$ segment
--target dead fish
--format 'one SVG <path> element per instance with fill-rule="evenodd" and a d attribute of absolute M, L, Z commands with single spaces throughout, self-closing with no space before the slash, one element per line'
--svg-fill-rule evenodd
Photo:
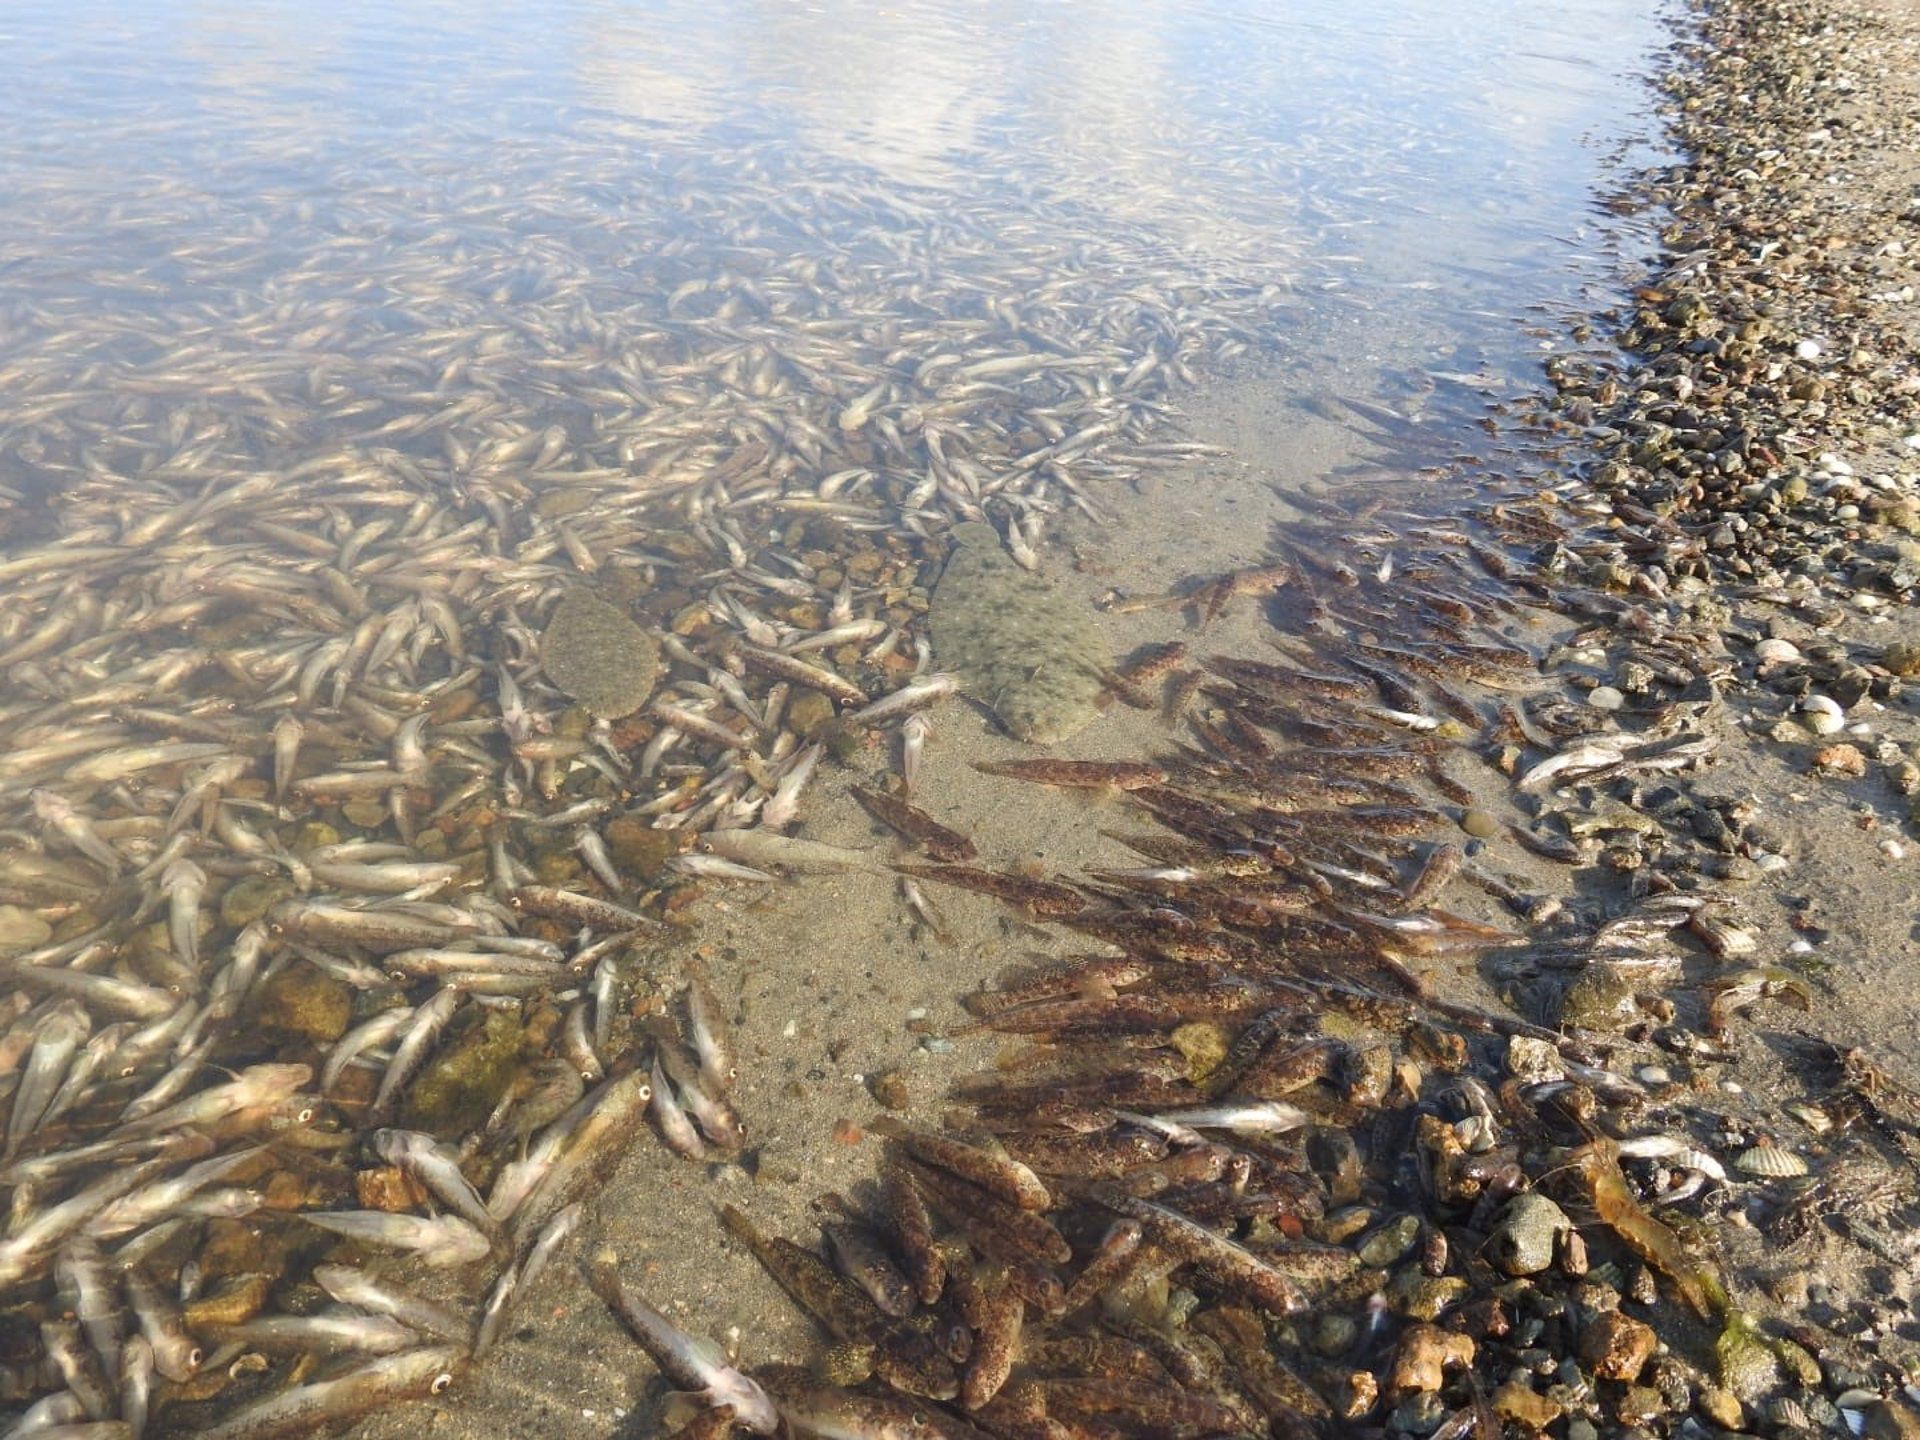
<path fill-rule="evenodd" d="M 930 706 L 958 691 L 960 679 L 951 673 L 938 672 L 916 677 L 901 688 L 847 715 L 847 722 L 865 725 L 874 725 Z"/>
<path fill-rule="evenodd" d="M 622 1281 L 610 1252 L 601 1252 L 581 1268 L 589 1285 L 630 1330 L 673 1386 L 707 1408 L 731 1407 L 736 1422 L 755 1434 L 772 1435 L 781 1419 L 770 1397 L 755 1381 L 734 1367 L 713 1343 L 681 1330 Z"/>
<path fill-rule="evenodd" d="M 1076 760 L 1037 758 L 973 762 L 973 768 L 987 774 L 1024 780 L 1056 787 L 1129 790 L 1166 783 L 1168 776 L 1160 767 L 1138 762 Z"/>
<path fill-rule="evenodd" d="M 933 819 L 930 815 L 901 798 L 854 784 L 850 789 L 862 805 L 878 820 L 921 846 L 938 861 L 957 862 L 971 860 L 977 855 L 976 847 L 970 839 Z"/>
<path fill-rule="evenodd" d="M 333 1211 L 329 1212 L 303 1212 L 300 1217 L 308 1223 L 364 1244 L 412 1252 L 433 1266 L 460 1266 L 484 1259 L 493 1249 L 485 1234 L 465 1220 L 453 1215 L 430 1218 L 382 1211 Z"/>
<path fill-rule="evenodd" d="M 999 1154 L 932 1132 L 914 1130 L 890 1116 L 878 1116 L 868 1123 L 869 1130 L 898 1142 L 910 1155 L 957 1175 L 1019 1209 L 1038 1212 L 1050 1208 L 1053 1202 L 1049 1190 L 1028 1167 L 1004 1153 Z"/>
<path fill-rule="evenodd" d="M 701 837 L 701 843 L 714 854 L 731 861 L 753 867 L 777 866 L 799 873 L 840 873 L 869 867 L 871 863 L 866 852 L 777 834 L 764 830 L 711 830 Z"/>
<path fill-rule="evenodd" d="M 295 1440 L 360 1416 L 378 1407 L 407 1399 L 423 1399 L 446 1392 L 462 1370 L 465 1360 L 463 1347 L 434 1345 L 376 1359 L 335 1378 L 297 1385 L 242 1407 L 219 1424 L 199 1432 L 199 1440 Z"/>
<path fill-rule="evenodd" d="M 780 1415 L 796 1435 L 818 1437 L 825 1440 L 988 1440 L 987 1432 L 929 1405 L 888 1397 L 878 1397 L 815 1383 L 805 1371 L 794 1367 L 763 1367 L 755 1373 L 774 1399 Z"/>

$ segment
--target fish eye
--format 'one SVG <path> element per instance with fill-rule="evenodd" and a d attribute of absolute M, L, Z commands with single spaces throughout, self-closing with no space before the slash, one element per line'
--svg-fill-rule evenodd
<path fill-rule="evenodd" d="M 189 1351 L 186 1357 L 186 1364 L 189 1369 L 198 1369 L 204 1362 L 205 1354 L 202 1348 L 196 1346 Z"/>
<path fill-rule="evenodd" d="M 296 1112 L 296 1123 L 304 1124 L 313 1120 L 318 1112 L 315 1106 L 305 1106 Z"/>
<path fill-rule="evenodd" d="M 437 1396 L 443 1394 L 451 1387 L 454 1378 L 451 1372 L 442 1372 L 435 1376 L 429 1387 L 430 1394 Z"/>

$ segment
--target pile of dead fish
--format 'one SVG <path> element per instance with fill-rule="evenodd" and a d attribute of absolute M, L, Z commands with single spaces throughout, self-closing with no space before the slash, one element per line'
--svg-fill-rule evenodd
<path fill-rule="evenodd" d="M 13 285 L 0 389 L 0 955 L 10 1228 L 0 1250 L 8 1331 L 0 1390 L 36 1418 L 141 1430 L 150 1402 L 259 1401 L 216 1433 L 272 1435 L 436 1385 L 483 1339 L 445 1313 L 346 1282 L 331 1249 L 390 1250 L 501 1276 L 484 1334 L 559 1233 L 573 1196 L 641 1113 L 682 1154 L 738 1146 L 703 1002 L 666 925 L 705 881 L 755 882 L 848 859 L 785 834 L 820 763 L 953 690 L 929 665 L 929 594 L 956 521 L 990 526 L 1024 567 L 1052 516 L 1199 449 L 1166 434 L 1168 388 L 1247 348 L 1286 297 L 1281 271 L 1225 274 L 1147 231 L 1090 240 L 1074 203 L 992 189 L 928 211 L 913 188 L 770 144 L 710 158 L 707 204 L 685 205 L 691 159 L 606 137 L 591 188 L 522 154 L 471 178 L 420 177 L 404 227 L 355 161 L 305 154 L 312 183 L 264 179 L 240 224 L 180 178 L 143 177 L 126 193 L 52 182 L 36 192 L 47 228 L 0 244 Z M 144 295 L 132 311 L 76 303 L 36 248 L 57 232 L 89 282 Z M 343 1372 L 273 1393 L 314 1352 Z M 145 246 L 156 225 L 173 239 L 162 284 Z M 350 276 L 380 276 L 381 303 L 362 298 Z M 226 283 L 263 267 L 272 286 Z"/>
<path fill-rule="evenodd" d="M 1695 1218 L 1711 1195 L 1759 1199 L 1781 1246 L 1844 1209 L 1888 1215 L 1912 1194 L 1873 1166 L 1872 1141 L 1892 1136 L 1920 1155 L 1920 1106 L 1861 1056 L 1836 1056 L 1831 1092 L 1798 1112 L 1810 1145 L 1702 1090 L 1739 1015 L 1767 999 L 1802 1000 L 1803 979 L 1753 964 L 1751 938 L 1730 917 L 1724 883 L 1653 819 L 1581 823 L 1650 785 L 1678 785 L 1712 750 L 1698 728 L 1715 654 L 1675 638 L 1670 649 L 1609 623 L 1568 643 L 1635 645 L 1679 695 L 1622 709 L 1568 703 L 1515 636 L 1522 611 L 1621 614 L 1603 591 L 1547 593 L 1519 555 L 1560 528 L 1547 507 L 1493 505 L 1474 534 L 1405 512 L 1390 531 L 1375 510 L 1289 531 L 1271 565 L 1208 580 L 1154 603 L 1189 605 L 1200 623 L 1237 595 L 1260 595 L 1277 629 L 1272 657 L 1214 656 L 1181 674 L 1179 646 L 1150 657 L 1192 738 L 1153 763 L 1030 759 L 981 767 L 1031 783 L 1114 792 L 1139 824 L 1110 832 L 1143 862 L 1068 879 L 993 870 L 924 831 L 934 863 L 899 867 L 916 878 L 978 891 L 1105 948 L 967 997 L 975 1027 L 1030 1046 L 959 1082 L 939 1128 L 876 1121 L 886 1153 L 870 1190 L 829 1202 L 819 1249 L 764 1234 L 737 1208 L 724 1221 L 831 1342 L 812 1367 L 742 1371 L 675 1330 L 602 1264 L 595 1282 L 684 1394 L 671 1418 L 691 1436 L 790 1426 L 795 1434 L 1072 1440 L 1088 1436 L 1669 1434 L 1897 1424 L 1898 1368 L 1735 1285 Z M 1519 854 L 1611 880 L 1600 904 L 1521 890 L 1496 857 Z M 1525 814 L 1499 821 L 1449 767 L 1458 757 L 1508 773 Z M 1516 1011 L 1460 1000 L 1473 962 L 1487 983 L 1550 976 Z M 1441 904 L 1485 905 L 1468 886 L 1504 904 L 1526 933 L 1468 919 Z M 1723 815 L 1724 854 L 1766 852 Z M 1835 1150 L 1850 1126 L 1871 1138 Z"/>

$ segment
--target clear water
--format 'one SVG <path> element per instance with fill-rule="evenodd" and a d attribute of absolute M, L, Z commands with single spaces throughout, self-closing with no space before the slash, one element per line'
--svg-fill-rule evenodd
<path fill-rule="evenodd" d="M 228 463 L 290 465 L 432 402 L 452 416 L 385 441 L 426 460 L 472 452 L 492 425 L 625 435 L 632 450 L 741 425 L 727 345 L 785 344 L 814 391 L 865 388 L 868 375 L 897 373 L 933 323 L 958 346 L 980 343 L 1031 300 L 1049 347 L 1108 344 L 1130 356 L 1206 310 L 1190 361 L 1262 346 L 1311 362 L 1329 347 L 1375 352 L 1396 332 L 1505 372 L 1532 357 L 1511 318 L 1572 302 L 1591 239 L 1581 225 L 1608 154 L 1644 102 L 1634 80 L 1661 35 L 1647 0 L 1415 5 L 605 4 L 21 4 L 0 14 L 0 482 L 28 495 L 155 469 L 155 456 L 123 427 L 212 435 Z M 669 299 L 691 283 L 745 276 L 764 281 L 714 328 L 712 295 Z M 611 460 L 605 447 L 567 461 L 589 470 Z"/>
<path fill-rule="evenodd" d="M 151 704 L 238 726 L 261 757 L 283 712 L 315 719 L 312 768 L 385 766 L 386 738 L 340 705 L 350 683 L 397 716 L 430 695 L 456 728 L 424 787 L 451 813 L 430 839 L 486 872 L 491 837 L 540 874 L 593 889 L 559 831 L 501 821 L 594 798 L 666 830 L 754 824 L 792 736 L 755 733 L 753 765 L 689 740 L 655 771 L 651 728 L 621 733 L 619 783 L 508 754 L 510 680 L 553 720 L 570 702 L 545 683 L 532 631 L 560 593 L 612 571 L 655 631 L 700 608 L 660 692 L 732 724 L 719 643 L 774 615 L 784 644 L 822 626 L 838 594 L 888 633 L 881 650 L 819 651 L 877 695 L 915 661 L 908 595 L 954 520 L 985 518 L 1040 549 L 1063 513 L 1132 517 L 1100 583 L 1129 587 L 1144 525 L 1166 532 L 1182 573 L 1257 553 L 1263 528 L 1183 494 L 1151 511 L 1130 480 L 1226 484 L 1179 446 L 1181 412 L 1223 371 L 1259 376 L 1280 411 L 1330 395 L 1409 412 L 1420 395 L 1456 400 L 1441 442 L 1467 435 L 1488 394 L 1536 381 L 1541 350 L 1614 285 L 1615 222 L 1594 200 L 1648 123 L 1642 76 L 1664 35 L 1658 0 L 1024 4 L 994 3 L 238 3 L 85 0 L 0 6 L 0 722 L 0 861 L 43 841 L 27 790 L 41 784 L 98 819 L 167 815 L 192 771 L 148 771 L 131 787 L 73 780 L 56 747 L 90 729 L 117 745 L 108 705 Z M 836 1094 L 794 1023 L 833 1001 L 852 1029 L 897 1038 L 900 1005 L 945 1003 L 964 967 L 858 952 L 898 905 L 889 879 L 863 876 L 832 896 L 782 889 L 800 931 L 716 968 L 749 1006 L 746 1093 L 781 1167 L 827 1146 Z M 699 1171 L 638 1142 L 604 1235 L 659 1268 L 661 1291 L 700 1300 L 700 1324 L 769 1326 L 777 1312 L 705 1222 Z M 526 1315 L 540 1347 L 502 1346 L 463 1434 L 520 1433 L 529 1414 L 573 1410 L 560 1434 L 607 1434 L 589 1361 L 630 1369 L 630 1356 L 567 1326 L 611 1323 L 594 1306 Z M 398 838 L 381 805 L 267 804 L 262 758 L 246 813 L 290 846 L 315 814 L 351 838 Z M 209 837 L 194 843 L 220 884 L 248 868 Z M 153 860 L 157 825 L 125 825 L 122 859 Z M 224 1036 L 204 1079 L 260 1054 Z M 417 1412 L 396 1409 L 362 1433 L 416 1435 Z M 924 992 L 872 999 L 875 973 Z M 1032 816 L 993 816 L 1002 837 Z M 394 987 L 417 1005 L 434 984 Z"/>

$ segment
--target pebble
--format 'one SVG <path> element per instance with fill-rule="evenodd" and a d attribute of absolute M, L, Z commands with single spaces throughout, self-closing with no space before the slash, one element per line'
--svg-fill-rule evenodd
<path fill-rule="evenodd" d="M 1650 1326 L 1616 1310 L 1597 1315 L 1580 1331 L 1579 1356 L 1593 1374 L 1605 1380 L 1636 1381 L 1657 1347 L 1657 1337 Z"/>
<path fill-rule="evenodd" d="M 1591 707 L 1604 711 L 1618 711 L 1625 705 L 1625 696 L 1620 690 L 1612 686 L 1602 685 L 1588 693 L 1587 700 Z"/>
<path fill-rule="evenodd" d="M 1468 835 L 1478 839 L 1491 839 L 1498 835 L 1500 828 L 1499 821 L 1489 812 L 1476 808 L 1468 808 L 1459 822 L 1462 830 Z"/>
<path fill-rule="evenodd" d="M 1572 1231 L 1572 1223 L 1561 1207 L 1543 1195 L 1529 1191 L 1514 1197 L 1501 1213 L 1488 1240 L 1485 1254 L 1497 1268 L 1508 1275 L 1521 1276 L 1540 1273 L 1551 1265 L 1563 1237 Z"/>

